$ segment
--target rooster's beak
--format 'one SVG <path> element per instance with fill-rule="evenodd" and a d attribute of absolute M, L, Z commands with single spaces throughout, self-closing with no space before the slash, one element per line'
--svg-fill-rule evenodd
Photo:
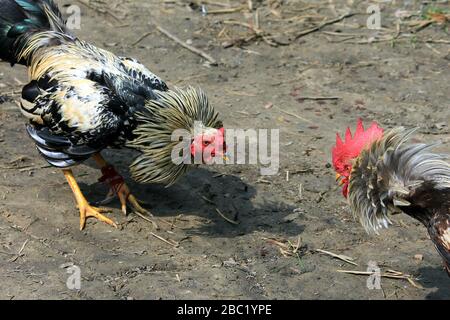
<path fill-rule="evenodd" d="M 336 173 L 336 182 L 340 183 L 339 184 L 339 186 L 341 186 L 345 183 L 343 179 L 341 181 L 342 175 L 338 173 Z"/>

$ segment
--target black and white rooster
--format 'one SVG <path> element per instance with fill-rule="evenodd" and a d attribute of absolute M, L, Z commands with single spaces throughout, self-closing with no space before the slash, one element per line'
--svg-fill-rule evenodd
<path fill-rule="evenodd" d="M 130 165 L 131 176 L 138 182 L 172 184 L 189 168 L 189 164 L 172 162 L 171 152 L 178 141 L 172 141 L 171 137 L 173 130 L 184 129 L 194 134 L 194 124 L 199 123 L 202 129 L 190 142 L 190 157 L 199 157 L 206 162 L 206 157 L 222 157 L 225 149 L 223 125 L 203 92 L 193 88 L 169 90 L 165 83 L 136 60 L 117 56 L 81 40 L 68 31 L 59 9 L 52 0 L 0 0 L 0 59 L 15 64 L 28 66 L 29 82 L 22 90 L 21 111 L 29 121 L 27 130 L 42 156 L 53 166 L 61 168 L 75 196 L 80 212 L 80 228 L 84 229 L 87 217 L 94 217 L 116 227 L 113 221 L 101 214 L 102 210 L 90 205 L 81 192 L 70 168 L 92 157 L 99 165 L 103 173 L 102 180 L 111 186 L 110 196 L 118 195 L 125 214 L 128 202 L 136 211 L 145 212 L 115 169 L 102 158 L 100 152 L 107 147 L 125 147 L 137 150 L 141 153 Z M 203 155 L 204 148 L 209 148 L 209 154 Z"/>

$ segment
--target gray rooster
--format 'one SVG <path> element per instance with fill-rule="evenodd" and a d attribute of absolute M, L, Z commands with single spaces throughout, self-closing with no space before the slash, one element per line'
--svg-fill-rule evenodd
<path fill-rule="evenodd" d="M 450 276 L 450 164 L 445 161 L 445 156 L 430 152 L 433 145 L 408 143 L 409 138 L 415 130 L 407 130 L 401 127 L 385 131 L 375 123 L 369 128 L 365 130 L 360 119 L 353 137 L 349 127 L 343 141 L 338 133 L 335 147 L 332 149 L 333 164 L 337 174 L 336 178 L 343 187 L 343 194 L 348 200 L 354 215 L 358 217 L 367 232 L 374 232 L 378 234 L 380 229 L 387 228 L 390 223 L 389 213 L 403 212 L 421 222 L 427 229 L 429 235 L 442 259 Z"/>

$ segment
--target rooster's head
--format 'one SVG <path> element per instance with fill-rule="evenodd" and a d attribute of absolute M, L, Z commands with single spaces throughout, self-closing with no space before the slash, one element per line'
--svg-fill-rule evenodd
<path fill-rule="evenodd" d="M 211 164 L 215 158 L 225 158 L 226 147 L 224 138 L 225 132 L 222 122 L 218 120 L 218 114 L 209 103 L 206 95 L 201 89 L 190 88 L 161 91 L 155 91 L 155 99 L 146 101 L 144 110 L 136 113 L 138 124 L 133 133 L 135 138 L 128 142 L 127 146 L 141 152 L 140 156 L 134 160 L 130 167 L 133 178 L 139 182 L 172 184 L 187 171 L 189 167 L 199 164 Z"/>
<path fill-rule="evenodd" d="M 202 128 L 201 132 L 196 135 L 192 140 L 190 147 L 191 155 L 194 159 L 197 158 L 201 159 L 202 163 L 211 164 L 216 156 L 225 158 L 226 147 L 225 140 L 225 132 L 223 127 L 218 129 L 214 128 Z"/>
<path fill-rule="evenodd" d="M 361 118 L 358 121 L 356 130 L 353 136 L 350 128 L 348 127 L 343 141 L 338 132 L 336 139 L 336 144 L 332 150 L 332 161 L 336 174 L 336 179 L 343 187 L 343 195 L 347 198 L 350 176 L 354 160 L 356 158 L 360 155 L 361 151 L 375 141 L 376 141 L 382 137 L 384 131 L 375 122 L 365 131 Z"/>

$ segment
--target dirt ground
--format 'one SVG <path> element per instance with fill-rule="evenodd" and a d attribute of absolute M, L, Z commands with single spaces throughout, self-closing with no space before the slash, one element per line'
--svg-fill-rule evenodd
<path fill-rule="evenodd" d="M 203 88 L 229 128 L 280 128 L 280 170 L 278 176 L 259 176 L 259 167 L 250 165 L 205 167 L 192 171 L 171 188 L 133 183 L 127 173 L 130 151 L 105 151 L 105 155 L 126 177 L 133 191 L 160 220 L 161 230 L 154 230 L 151 224 L 133 214 L 124 218 L 114 201 L 111 217 L 120 223 L 120 231 L 92 219 L 80 233 L 78 213 L 70 190 L 60 170 L 48 167 L 24 131 L 25 121 L 15 102 L 22 83 L 28 81 L 24 67 L 11 68 L 5 63 L 0 65 L 0 245 L 0 299 L 406 299 L 450 299 L 450 281 L 424 228 L 406 215 L 394 216 L 393 226 L 378 237 L 368 236 L 358 222 L 354 220 L 334 179 L 330 151 L 337 131 L 342 132 L 360 117 L 367 123 L 376 119 L 385 129 L 397 126 L 418 127 L 416 141 L 443 142 L 438 150 L 449 152 L 449 129 L 450 39 L 445 25 L 438 19 L 429 25 L 420 25 L 426 18 L 420 15 L 402 19 L 399 33 L 396 28 L 396 14 L 421 10 L 420 1 L 393 1 L 382 5 L 382 30 L 371 30 L 366 27 L 368 1 L 254 1 L 251 14 L 246 1 L 233 0 L 207 4 L 208 14 L 204 15 L 195 3 L 179 1 L 136 0 L 112 2 L 106 13 L 99 12 L 102 2 L 93 2 L 89 7 L 73 1 L 82 8 L 81 29 L 75 31 L 79 37 L 119 54 L 137 58 L 173 86 L 195 85 Z M 365 276 L 340 273 L 336 270 L 367 271 L 369 261 L 375 261 L 383 272 L 391 269 L 410 275 L 419 288 L 404 279 L 382 278 L 382 290 L 368 290 Z M 91 202 L 100 201 L 108 189 L 97 181 L 101 173 L 89 162 L 74 169 L 84 192 Z M 207 65 L 204 59 L 177 44 L 157 31 L 154 22 L 188 43 L 204 51 L 218 61 L 218 66 Z M 77 265 L 81 271 L 81 291 L 71 291 L 66 285 L 67 267 Z M 304 35 L 300 33 L 340 16 L 349 11 L 357 14 Z M 258 11 L 260 31 L 251 40 L 252 30 L 230 21 L 239 21 L 253 25 Z M 351 257 L 357 266 L 318 252 L 317 248 Z M 224 215 L 239 220 L 238 225 L 227 222 L 216 212 L 217 207 Z M 230 13 L 218 13 L 213 11 L 240 7 L 246 8 Z M 173 246 L 154 237 L 152 233 L 180 245 Z M 309 100 L 304 97 L 325 97 L 338 99 Z"/>

